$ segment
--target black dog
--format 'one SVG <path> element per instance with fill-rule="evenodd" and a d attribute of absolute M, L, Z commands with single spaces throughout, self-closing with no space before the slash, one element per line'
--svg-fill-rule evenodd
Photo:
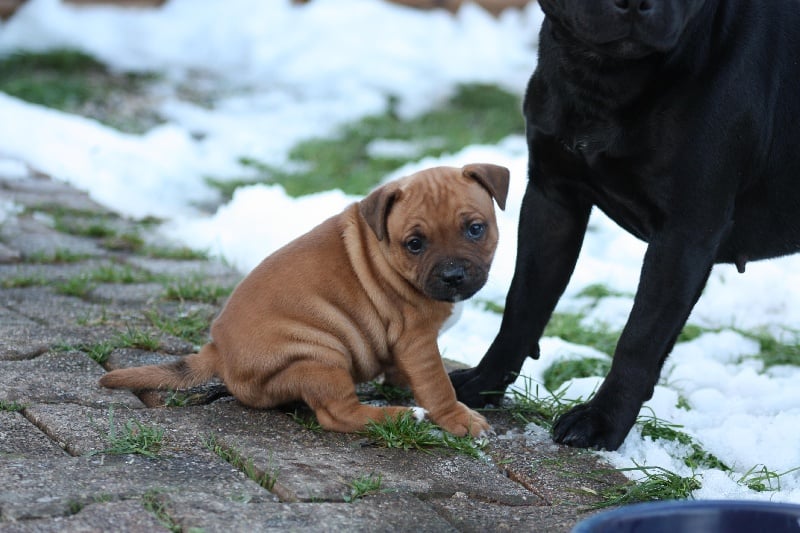
<path fill-rule="evenodd" d="M 702 291 L 714 262 L 735 263 L 741 273 L 748 261 L 792 253 L 800 249 L 800 0 L 539 0 L 546 17 L 541 30 L 538 66 L 530 81 L 524 103 L 529 151 L 529 181 L 521 210 L 517 263 L 500 332 L 478 367 L 451 375 L 460 400 L 474 407 L 499 398 L 482 393 L 504 391 L 528 356 L 538 358 L 538 340 L 574 269 L 593 205 L 598 207 L 623 228 L 648 243 L 632 311 L 619 340 L 609 374 L 593 398 L 563 415 L 554 426 L 554 440 L 572 446 L 617 449 L 633 425 L 643 402 L 651 397 L 661 368 Z"/>

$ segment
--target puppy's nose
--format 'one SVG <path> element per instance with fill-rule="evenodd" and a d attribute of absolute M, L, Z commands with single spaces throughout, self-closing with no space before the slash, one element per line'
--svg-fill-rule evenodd
<path fill-rule="evenodd" d="M 453 287 L 457 287 L 462 284 L 466 276 L 466 269 L 462 266 L 452 266 L 447 268 L 442 272 L 441 277 L 442 281 L 447 285 Z"/>

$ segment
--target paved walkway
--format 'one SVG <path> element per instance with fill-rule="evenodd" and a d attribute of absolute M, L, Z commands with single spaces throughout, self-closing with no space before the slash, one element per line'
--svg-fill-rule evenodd
<path fill-rule="evenodd" d="M 527 432 L 504 412 L 487 414 L 497 430 L 480 460 L 442 450 L 403 450 L 380 447 L 363 435 L 342 435 L 316 430 L 289 411 L 247 409 L 211 386 L 183 394 L 136 394 L 101 389 L 96 382 L 106 369 L 169 360 L 192 352 L 207 333 L 207 325 L 240 275 L 220 263 L 188 257 L 155 241 L 153 222 L 124 220 L 63 183 L 32 173 L 12 177 L 0 175 L 0 532 L 79 531 L 531 531 L 569 531 L 597 498 L 593 493 L 622 480 L 612 475 L 598 476 L 595 471 L 603 467 L 591 453 L 555 446 L 543 430 Z M 162 447 L 144 454 L 120 453 L 127 437 L 147 438 L 163 430 Z M 380 479 L 380 491 L 351 502 L 355 480 Z"/>

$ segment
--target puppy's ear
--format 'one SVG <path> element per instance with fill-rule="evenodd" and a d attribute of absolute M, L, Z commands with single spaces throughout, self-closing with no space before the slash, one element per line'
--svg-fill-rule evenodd
<path fill-rule="evenodd" d="M 479 182 L 490 194 L 494 198 L 501 210 L 505 210 L 506 201 L 509 187 L 510 173 L 506 167 L 490 164 L 471 164 L 463 167 L 462 171 L 465 176 L 473 179 Z"/>
<path fill-rule="evenodd" d="M 361 215 L 375 234 L 379 241 L 384 240 L 387 236 L 387 219 L 393 204 L 399 199 L 401 192 L 398 186 L 394 183 L 390 183 L 374 190 L 365 198 L 359 204 L 359 210 Z"/>

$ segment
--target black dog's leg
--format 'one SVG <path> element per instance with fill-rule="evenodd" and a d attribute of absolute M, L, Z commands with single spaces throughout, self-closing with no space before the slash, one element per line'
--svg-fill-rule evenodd
<path fill-rule="evenodd" d="M 675 342 L 706 282 L 716 253 L 721 234 L 708 235 L 691 228 L 673 228 L 661 232 L 652 238 L 645 255 L 639 286 L 628 322 L 622 333 L 615 352 L 611 370 L 591 401 L 577 406 L 560 417 L 553 428 L 554 441 L 574 446 L 615 450 L 620 446 L 635 421 L 642 404 L 651 397 L 663 363 Z"/>
<path fill-rule="evenodd" d="M 489 350 L 476 368 L 452 372 L 450 376 L 460 401 L 471 406 L 481 406 L 487 403 L 498 403 L 508 385 L 514 381 L 527 356 L 538 358 L 539 353 L 538 342 L 546 324 L 574 269 L 586 229 L 592 204 L 580 202 L 575 195 L 551 190 L 545 195 L 531 180 L 528 184 L 521 208 L 516 268 L 506 302 L 501 328 Z"/>

